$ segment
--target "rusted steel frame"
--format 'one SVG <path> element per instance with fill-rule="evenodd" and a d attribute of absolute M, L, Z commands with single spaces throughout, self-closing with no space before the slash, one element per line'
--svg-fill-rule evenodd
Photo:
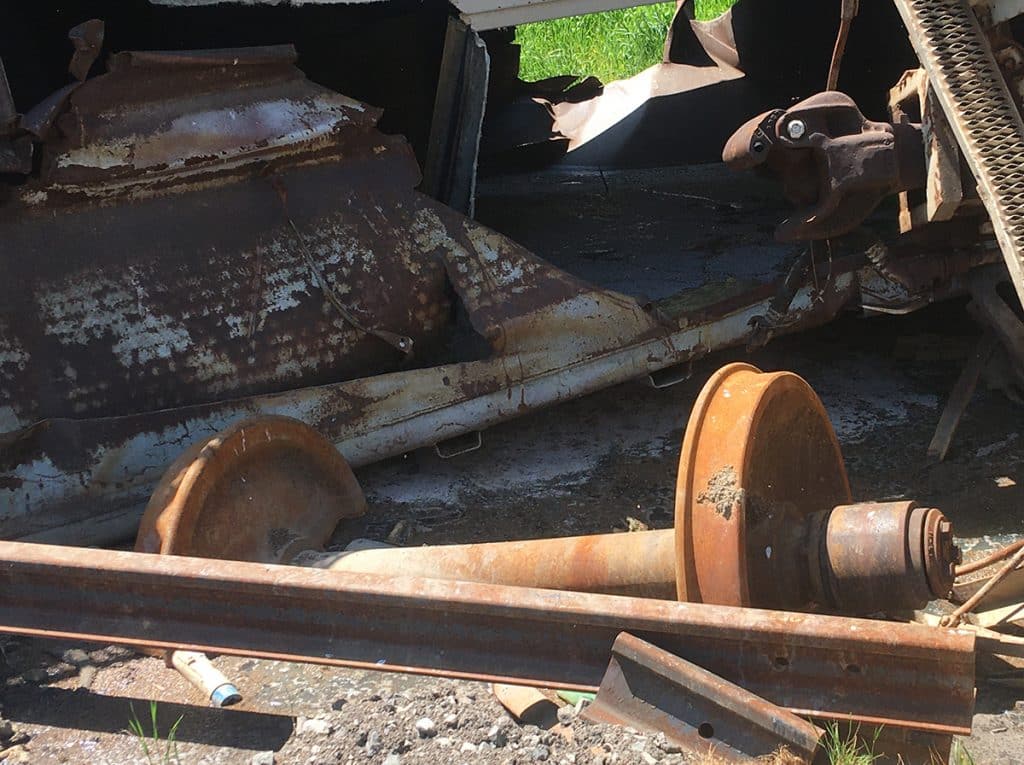
<path fill-rule="evenodd" d="M 486 680 L 549 684 L 558 687 L 592 689 L 599 684 L 616 636 L 625 630 L 799 714 L 948 733 L 965 733 L 970 729 L 974 695 L 974 635 L 969 631 L 854 619 L 406 577 L 363 575 L 316 569 L 6 542 L 0 545 L 0 631 L 27 635 L 108 641 L 144 647 L 187 649 Z"/>
<path fill-rule="evenodd" d="M 650 331 L 610 348 L 591 351 L 578 345 L 589 338 L 575 338 L 572 354 L 546 347 L 528 349 L 483 360 L 387 374 L 346 382 L 204 405 L 114 418 L 49 420 L 19 435 L 22 451 L 38 454 L 9 471 L 12 482 L 32 488 L 35 506 L 46 505 L 62 524 L 20 513 L 0 518 L 0 536 L 44 542 L 52 541 L 99 544 L 133 536 L 141 509 L 161 474 L 187 444 L 212 435 L 240 419 L 263 413 L 294 417 L 308 423 L 332 440 L 354 468 L 505 421 L 532 410 L 581 396 L 744 341 L 752 318 L 765 313 L 771 298 L 768 294 L 762 300 L 685 328 L 650 337 Z M 857 294 L 856 273 L 837 275 L 824 300 L 816 300 L 809 287 L 799 291 L 791 307 L 793 322 L 786 325 L 786 333 L 824 323 Z M 55 472 L 47 454 L 67 452 L 67 444 L 77 445 L 72 468 Z M 12 490 L 10 507 L 22 507 L 27 503 Z"/>
<path fill-rule="evenodd" d="M 660 731 L 671 741 L 680 745 L 688 752 L 699 755 L 714 754 L 713 761 L 749 763 L 755 758 L 771 755 L 784 748 L 804 762 L 810 762 L 814 757 L 822 731 L 809 722 L 723 678 L 627 633 L 622 633 L 616 639 L 609 664 L 594 702 L 583 715 L 588 719 L 630 726 L 641 730 Z"/>

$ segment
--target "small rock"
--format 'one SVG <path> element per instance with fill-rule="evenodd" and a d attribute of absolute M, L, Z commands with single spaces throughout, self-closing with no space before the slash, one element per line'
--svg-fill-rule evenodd
<path fill-rule="evenodd" d="M 458 728 L 459 720 L 457 713 L 449 713 L 443 718 L 443 723 L 446 727 L 451 728 Z"/>
<path fill-rule="evenodd" d="M 531 754 L 532 760 L 542 762 L 547 760 L 550 755 L 550 751 L 548 747 L 544 745 L 538 745 L 532 750 Z"/>
<path fill-rule="evenodd" d="M 94 665 L 88 664 L 82 666 L 79 672 L 79 687 L 87 689 L 90 688 L 96 677 L 98 670 Z"/>
<path fill-rule="evenodd" d="M 640 753 L 646 765 L 655 765 L 659 761 L 655 757 L 646 751 Z"/>
<path fill-rule="evenodd" d="M 415 728 L 421 738 L 430 738 L 436 735 L 437 731 L 435 723 L 429 717 L 423 717 L 416 721 Z"/>
<path fill-rule="evenodd" d="M 273 751 L 263 751 L 252 756 L 251 765 L 275 765 L 275 756 Z"/>
<path fill-rule="evenodd" d="M 435 739 L 435 743 L 439 746 L 444 747 L 450 747 L 453 743 L 453 739 L 446 737 L 439 737 Z"/>
<path fill-rule="evenodd" d="M 535 734 L 526 734 L 521 737 L 520 743 L 525 747 L 531 747 L 535 746 L 540 743 L 540 736 Z"/>
<path fill-rule="evenodd" d="M 465 753 L 475 753 L 477 750 L 477 746 L 469 742 L 464 742 L 460 748 L 460 752 Z"/>
<path fill-rule="evenodd" d="M 508 744 L 508 737 L 503 726 L 495 724 L 487 731 L 487 741 L 499 748 Z"/>
<path fill-rule="evenodd" d="M 73 648 L 64 652 L 62 656 L 63 661 L 76 667 L 80 667 L 87 664 L 91 661 L 89 654 L 85 651 L 79 648 Z"/>
<path fill-rule="evenodd" d="M 557 711 L 557 718 L 559 722 L 564 725 L 570 725 L 576 717 L 575 709 L 571 706 L 560 706 Z"/>
<path fill-rule="evenodd" d="M 662 751 L 668 754 L 681 754 L 683 750 L 682 747 L 672 742 L 668 741 L 664 734 L 658 734 L 658 735 L 655 741 L 657 747 Z"/>
<path fill-rule="evenodd" d="M 332 702 L 331 708 L 335 711 L 340 711 L 348 701 L 339 698 Z"/>
<path fill-rule="evenodd" d="M 383 761 L 383 765 L 400 765 L 401 761 L 400 755 L 392 753 L 387 756 Z"/>
<path fill-rule="evenodd" d="M 5 741 L 11 738 L 14 734 L 14 727 L 10 720 L 0 719 L 0 739 L 5 740 Z"/>
<path fill-rule="evenodd" d="M 381 747 L 379 731 L 372 730 L 367 735 L 364 746 L 366 752 L 371 755 L 375 754 Z"/>
<path fill-rule="evenodd" d="M 308 735 L 325 736 L 330 734 L 332 730 L 331 724 L 326 720 L 315 718 L 303 720 L 299 727 L 299 735 Z"/>

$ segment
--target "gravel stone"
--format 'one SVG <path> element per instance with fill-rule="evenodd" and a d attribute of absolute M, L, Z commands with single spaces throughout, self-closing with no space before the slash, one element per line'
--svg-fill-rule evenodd
<path fill-rule="evenodd" d="M 7 740 L 13 736 L 15 731 L 11 721 L 4 719 L 0 719 L 0 739 Z"/>
<path fill-rule="evenodd" d="M 275 765 L 275 756 L 273 751 L 263 751 L 252 756 L 251 765 Z"/>
<path fill-rule="evenodd" d="M 308 735 L 325 736 L 330 734 L 332 730 L 331 724 L 326 720 L 315 718 L 302 720 L 299 726 L 299 735 Z"/>
<path fill-rule="evenodd" d="M 87 664 L 91 661 L 90 655 L 85 651 L 79 648 L 73 648 L 64 652 L 62 656 L 63 661 L 76 667 L 80 667 Z"/>
<path fill-rule="evenodd" d="M 557 711 L 557 718 L 559 722 L 564 725 L 570 725 L 576 717 L 575 709 L 571 706 L 560 706 Z"/>
<path fill-rule="evenodd" d="M 532 760 L 542 762 L 548 760 L 550 753 L 548 746 L 542 745 L 538 745 L 532 750 L 531 754 Z"/>
<path fill-rule="evenodd" d="M 498 748 L 506 746 L 508 742 L 508 736 L 503 725 L 495 724 L 488 730 L 486 740 L 493 745 Z"/>
<path fill-rule="evenodd" d="M 436 735 L 437 731 L 435 723 L 429 717 L 423 717 L 416 721 L 415 728 L 420 738 L 430 738 Z"/>
<path fill-rule="evenodd" d="M 98 668 L 91 664 L 86 664 L 80 668 L 78 680 L 79 680 L 79 687 L 87 689 L 90 688 L 96 677 L 98 672 Z"/>
<path fill-rule="evenodd" d="M 381 747 L 380 738 L 380 733 L 375 730 L 371 730 L 367 735 L 364 746 L 366 752 L 371 755 L 375 754 Z"/>

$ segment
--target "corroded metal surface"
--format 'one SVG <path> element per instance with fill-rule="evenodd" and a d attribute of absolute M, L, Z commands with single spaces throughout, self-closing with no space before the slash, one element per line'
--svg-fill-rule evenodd
<path fill-rule="evenodd" d="M 865 118 L 851 97 L 831 89 L 804 100 L 784 110 L 778 109 L 752 118 L 731 136 L 723 151 L 722 160 L 736 171 L 761 167 L 780 177 L 786 197 L 799 209 L 776 228 L 776 238 L 781 241 L 822 240 L 847 234 L 859 227 L 887 195 L 924 187 L 926 172 L 920 124 L 874 122 Z"/>
<path fill-rule="evenodd" d="M 367 502 L 350 468 L 333 446 L 313 429 L 297 420 L 276 416 L 261 416 L 244 420 L 211 438 L 193 445 L 168 469 L 153 495 L 142 518 L 136 544 L 136 551 L 274 563 L 285 562 L 297 552 L 325 545 L 339 521 L 364 514 Z"/>
<path fill-rule="evenodd" d="M 294 563 L 357 573 L 432 577 L 440 579 L 671 599 L 675 596 L 730 605 L 860 614 L 919 608 L 949 592 L 958 552 L 952 542 L 952 526 L 937 509 L 917 508 L 914 502 L 828 506 L 830 495 L 805 483 L 829 474 L 805 455 L 827 460 L 836 484 L 845 487 L 845 470 L 828 421 L 814 418 L 821 406 L 804 381 L 789 373 L 763 374 L 750 366 L 733 364 L 713 376 L 699 399 L 697 426 L 689 429 L 679 471 L 679 519 L 686 527 L 681 535 L 670 530 L 469 544 L 319 553 L 338 520 L 362 513 L 365 503 L 347 464 L 326 438 L 298 421 L 276 416 L 247 419 L 189 449 L 165 474 L 145 511 L 136 550 L 275 563 Z M 813 471 L 802 485 L 781 467 L 773 475 L 768 450 L 796 456 Z M 687 479 L 703 480 L 709 462 L 715 470 L 703 491 L 695 497 Z M 689 582 L 689 569 L 697 571 L 696 586 L 677 594 L 676 581 Z M 744 451 L 739 472 L 718 462 Z M 723 527 L 709 516 L 712 510 L 736 525 Z M 791 433 L 778 430 L 788 420 L 795 426 Z M 728 589 L 729 577 L 739 578 L 741 586 Z M 719 393 L 731 406 L 713 404 Z M 714 426 L 730 422 L 731 430 Z M 749 580 L 764 578 L 751 588 Z"/>
<path fill-rule="evenodd" d="M 622 633 L 615 640 L 611 659 L 594 702 L 584 711 L 584 716 L 595 721 L 627 725 L 642 731 L 660 732 L 689 754 L 712 758 L 714 762 L 745 763 L 773 755 L 783 748 L 802 762 L 809 762 L 814 758 L 822 731 L 798 716 L 698 666 L 627 633 Z"/>
<path fill-rule="evenodd" d="M 385 549 L 371 549 L 325 555 L 317 565 L 339 571 L 429 577 L 452 580 L 656 598 L 671 600 L 675 598 L 674 536 L 672 530 L 661 530 L 520 541 Z"/>
<path fill-rule="evenodd" d="M 110 73 L 85 82 L 73 95 L 60 121 L 61 135 L 43 145 L 42 176 L 18 189 L 17 198 L 0 209 L 0 226 L 9 277 L 0 288 L 0 432 L 14 431 L 51 418 L 127 415 L 331 382 L 401 368 L 403 355 L 361 332 L 329 306 L 304 254 L 311 250 L 318 271 L 364 324 L 384 326 L 412 337 L 426 354 L 442 342 L 451 307 L 443 264 L 411 243 L 408 232 L 422 218 L 404 205 L 419 177 L 415 162 L 403 140 L 383 136 L 373 128 L 380 112 L 308 82 L 290 63 L 295 51 L 285 47 L 195 54 L 119 54 Z M 292 229 L 266 174 L 271 172 L 287 189 Z"/>
<path fill-rule="evenodd" d="M 295 69 L 290 46 L 257 49 L 117 54 L 110 72 L 55 94 L 31 122 L 39 132 L 42 174 L 29 179 L 0 210 L 0 234 L 9 278 L 0 287 L 0 537 L 81 543 L 112 542 L 133 536 L 142 509 L 161 474 L 183 449 L 251 415 L 276 414 L 299 418 L 332 440 L 353 466 L 427 446 L 623 381 L 641 378 L 723 347 L 757 341 L 750 323 L 768 312 L 780 283 L 695 291 L 670 311 L 576 279 L 496 233 L 413 191 L 420 176 L 406 143 L 374 129 L 379 111 L 310 83 Z M 774 336 L 823 323 L 858 295 L 863 259 L 837 258 L 820 288 L 798 287 Z M 940 259 L 942 286 L 972 263 Z M 455 326 L 456 299 L 478 338 Z M 412 357 L 381 339 L 390 337 L 411 339 Z"/>
<path fill-rule="evenodd" d="M 377 669 L 540 684 L 550 687 L 593 689 L 599 684 L 615 639 L 624 630 L 798 714 L 944 733 L 965 733 L 970 729 L 974 698 L 974 634 L 967 630 L 622 597 L 414 578 L 365 575 L 297 567 L 4 542 L 0 544 L 0 632 L 78 638 L 161 648 L 184 648 Z"/>
<path fill-rule="evenodd" d="M 737 363 L 724 366 L 708 381 L 695 404 L 684 436 L 676 494 L 677 574 L 680 600 L 768 607 L 807 595 L 800 552 L 805 543 L 797 535 L 806 518 L 850 501 L 850 488 L 839 445 L 822 403 L 803 379 L 787 371 L 766 375 L 750 365 Z M 789 526 L 796 538 L 787 539 L 768 533 Z"/>
<path fill-rule="evenodd" d="M 959 557 L 952 544 L 952 526 L 938 509 L 918 507 L 912 500 L 883 503 L 866 503 L 836 507 L 829 514 L 827 527 L 819 542 L 822 560 L 827 561 L 821 579 L 829 601 L 834 602 L 842 613 L 871 613 L 878 610 L 878 603 L 889 603 L 891 608 L 914 609 L 933 599 L 946 597 L 952 588 L 954 566 Z"/>

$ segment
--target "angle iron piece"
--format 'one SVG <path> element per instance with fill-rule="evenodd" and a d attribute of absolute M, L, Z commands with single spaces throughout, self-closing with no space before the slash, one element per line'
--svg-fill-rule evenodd
<path fill-rule="evenodd" d="M 973 174 L 1018 295 L 1024 303 L 1024 125 L 983 31 L 967 0 L 896 0 L 896 5 L 905 23 L 912 43 Z"/>
<path fill-rule="evenodd" d="M 699 666 L 623 631 L 615 640 L 611 659 L 594 702 L 583 715 L 593 721 L 626 725 L 637 729 L 663 733 L 669 741 L 698 756 L 710 755 L 715 762 L 749 762 L 756 758 L 773 755 L 783 748 L 803 761 L 814 761 L 822 731 L 804 719 Z"/>

